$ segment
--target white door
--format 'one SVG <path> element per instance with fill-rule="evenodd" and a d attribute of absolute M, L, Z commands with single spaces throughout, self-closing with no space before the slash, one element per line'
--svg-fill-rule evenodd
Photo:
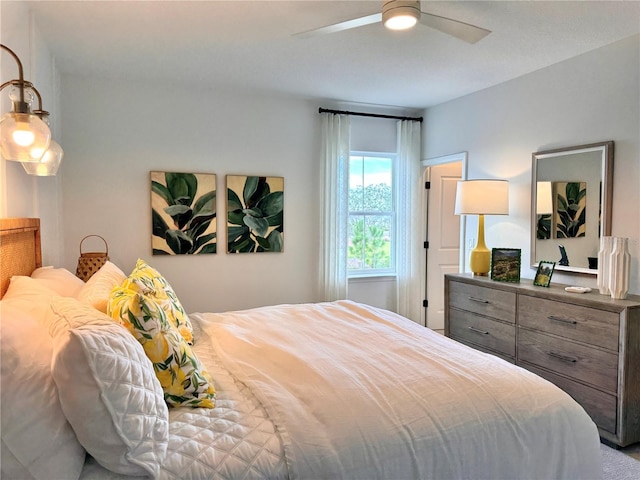
<path fill-rule="evenodd" d="M 427 251 L 426 297 L 428 303 L 426 319 L 428 328 L 444 332 L 444 273 L 459 273 L 460 253 L 460 217 L 454 214 L 456 191 L 456 186 L 462 175 L 462 161 L 456 161 L 451 163 L 430 166 L 427 173 L 430 183 L 430 188 L 427 194 L 428 199 L 427 210 L 427 240 L 429 244 Z"/>

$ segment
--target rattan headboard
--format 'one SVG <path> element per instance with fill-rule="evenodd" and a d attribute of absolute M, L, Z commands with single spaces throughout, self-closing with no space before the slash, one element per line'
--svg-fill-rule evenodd
<path fill-rule="evenodd" d="M 2 218 L 0 222 L 0 299 L 8 288 L 10 278 L 15 275 L 29 275 L 37 268 L 42 266 L 40 228 L 40 220 L 36 218 Z"/>

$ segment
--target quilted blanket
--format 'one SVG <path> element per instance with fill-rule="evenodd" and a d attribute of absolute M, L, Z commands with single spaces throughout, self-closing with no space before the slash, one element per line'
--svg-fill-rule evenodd
<path fill-rule="evenodd" d="M 580 406 L 561 390 L 535 375 L 492 356 L 477 352 L 392 313 L 347 301 L 306 305 L 285 305 L 221 314 L 206 313 L 198 317 L 225 367 L 261 401 L 282 440 L 290 479 L 338 478 L 351 479 L 429 479 L 456 478 L 492 479 L 593 478 L 600 473 L 599 437 L 595 425 Z"/>
<path fill-rule="evenodd" d="M 247 386 L 237 381 L 220 362 L 213 350 L 206 332 L 200 332 L 198 320 L 194 320 L 193 325 L 197 333 L 194 351 L 213 377 L 217 393 L 216 407 L 212 410 L 188 407 L 169 409 L 169 442 L 165 459 L 160 467 L 159 480 L 222 480 L 255 479 L 283 480 L 289 478 L 281 440 L 262 405 Z M 80 480 L 113 480 L 140 479 L 140 477 L 129 477 L 110 472 L 88 457 Z"/>

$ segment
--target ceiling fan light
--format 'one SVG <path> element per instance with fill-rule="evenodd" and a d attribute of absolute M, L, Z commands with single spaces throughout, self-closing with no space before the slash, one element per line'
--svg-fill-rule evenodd
<path fill-rule="evenodd" d="M 387 2 L 383 5 L 382 20 L 385 27 L 392 30 L 403 30 L 411 28 L 418 22 L 421 13 L 419 7 L 419 2 L 413 1 L 405 1 L 395 0 Z"/>
<path fill-rule="evenodd" d="M 393 30 L 403 30 L 408 29 L 412 27 L 417 23 L 417 19 L 413 16 L 409 15 L 398 15 L 388 19 L 384 24 L 386 28 Z"/>

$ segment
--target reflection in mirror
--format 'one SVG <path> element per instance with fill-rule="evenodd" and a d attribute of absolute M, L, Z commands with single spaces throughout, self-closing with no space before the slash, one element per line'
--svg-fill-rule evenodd
<path fill-rule="evenodd" d="M 532 219 L 531 266 L 535 269 L 540 261 L 557 261 L 556 270 L 597 275 L 597 255 L 601 235 L 611 235 L 611 216 L 613 153 L 613 141 L 598 143 L 533 153 L 532 178 Z"/>

